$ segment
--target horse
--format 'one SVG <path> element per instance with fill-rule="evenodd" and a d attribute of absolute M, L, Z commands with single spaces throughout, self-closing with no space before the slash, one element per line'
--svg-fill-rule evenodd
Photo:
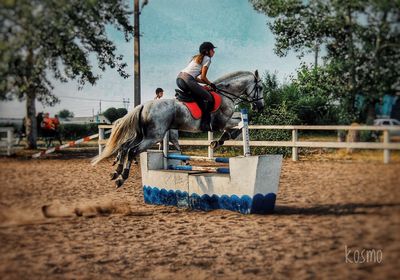
<path fill-rule="evenodd" d="M 132 161 L 140 154 L 157 143 L 163 140 L 164 135 L 171 129 L 189 132 L 200 132 L 200 120 L 194 119 L 186 106 L 181 102 L 175 99 L 160 99 L 150 101 L 144 104 L 139 105 L 121 119 L 117 120 L 113 128 L 109 139 L 102 153 L 92 160 L 92 165 L 95 165 L 104 159 L 118 153 L 113 165 L 118 162 L 115 172 L 111 174 L 111 179 L 114 180 L 117 188 L 121 187 L 129 176 Z M 227 74 L 214 81 L 217 88 L 217 92 L 221 95 L 221 104 L 219 109 L 211 114 L 212 131 L 224 131 L 220 139 L 213 143 L 214 147 L 223 144 L 223 141 L 229 139 L 233 134 L 238 135 L 238 130 L 232 129 L 239 124 L 240 120 L 231 117 L 235 110 L 235 106 L 238 102 L 246 102 L 251 104 L 251 108 L 257 111 L 264 107 L 264 100 L 262 94 L 262 85 L 257 69 L 254 73 L 249 71 L 239 71 Z"/>

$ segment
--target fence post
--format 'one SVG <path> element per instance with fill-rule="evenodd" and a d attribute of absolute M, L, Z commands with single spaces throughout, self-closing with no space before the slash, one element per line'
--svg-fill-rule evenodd
<path fill-rule="evenodd" d="M 298 159 L 298 147 L 294 147 L 294 146 L 292 148 L 292 161 L 297 161 Z M 292 139 L 293 145 L 294 145 L 296 141 L 297 143 L 298 139 L 298 133 L 297 129 L 293 129 L 292 132 Z"/>
<path fill-rule="evenodd" d="M 166 131 L 163 141 L 163 148 L 164 164 L 164 169 L 168 169 L 168 159 L 169 145 L 169 130 Z"/>
<path fill-rule="evenodd" d="M 248 124 L 248 114 L 247 109 L 242 109 L 241 112 L 242 123 L 242 127 L 243 147 L 244 157 L 249 156 L 251 155 L 250 150 L 250 140 Z"/>
<path fill-rule="evenodd" d="M 7 130 L 7 154 L 9 157 L 12 153 L 13 143 L 13 130 L 15 129 L 11 128 Z"/>
<path fill-rule="evenodd" d="M 213 140 L 213 132 L 209 131 L 208 134 L 208 143 L 209 141 L 208 148 L 208 158 L 213 158 L 214 154 L 213 156 L 213 148 L 211 147 L 211 143 Z"/>
<path fill-rule="evenodd" d="M 99 138 L 98 142 L 99 141 L 98 145 L 99 151 L 99 156 L 103 151 L 103 144 L 101 142 L 105 139 L 104 128 L 102 128 L 98 127 L 99 131 L 99 136 L 98 140 Z"/>
<path fill-rule="evenodd" d="M 384 164 L 388 164 L 390 161 L 390 150 L 388 149 L 384 149 L 384 155 L 383 153 L 384 159 Z M 384 135 L 384 141 L 383 139 L 384 144 L 389 144 L 390 142 L 390 135 L 388 130 L 384 130 L 383 137 Z"/>

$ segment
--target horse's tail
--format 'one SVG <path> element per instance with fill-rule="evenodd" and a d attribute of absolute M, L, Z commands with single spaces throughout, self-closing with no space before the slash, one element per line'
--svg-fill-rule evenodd
<path fill-rule="evenodd" d="M 113 126 L 111 134 L 109 139 L 102 153 L 94 158 L 92 161 L 92 165 L 95 165 L 104 159 L 109 157 L 118 151 L 122 145 L 128 141 L 141 137 L 142 132 L 141 131 L 140 119 L 143 106 L 144 105 L 140 105 L 136 107 L 132 111 L 122 118 L 118 119 Z"/>

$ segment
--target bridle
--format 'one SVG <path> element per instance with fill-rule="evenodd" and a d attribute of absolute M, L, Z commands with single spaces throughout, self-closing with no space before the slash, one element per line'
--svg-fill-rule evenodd
<path fill-rule="evenodd" d="M 254 75 L 255 81 L 255 83 L 253 89 L 249 92 L 251 93 L 246 94 L 246 88 L 238 95 L 232 93 L 228 91 L 221 89 L 216 88 L 218 89 L 216 91 L 223 96 L 229 99 L 234 103 L 240 104 L 241 103 L 254 103 L 258 101 L 263 99 L 263 96 L 259 97 L 260 95 L 260 90 L 259 85 L 262 81 L 255 76 Z M 256 93 L 255 98 L 251 97 L 253 93 L 254 92 Z M 241 101 L 237 102 L 238 98 Z M 243 95 L 247 97 L 242 97 Z"/>

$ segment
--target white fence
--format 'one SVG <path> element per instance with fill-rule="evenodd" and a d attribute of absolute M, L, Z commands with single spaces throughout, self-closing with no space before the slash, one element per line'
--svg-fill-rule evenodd
<path fill-rule="evenodd" d="M 10 156 L 13 152 L 14 138 L 14 128 L 12 127 L 0 127 L 0 147 L 2 147 L 6 148 L 6 155 Z"/>
<path fill-rule="evenodd" d="M 400 143 L 390 143 L 390 133 L 396 132 L 400 134 L 400 127 L 380 126 L 294 126 L 254 125 L 250 125 L 248 129 L 263 130 L 292 130 L 292 141 L 250 141 L 250 147 L 292 147 L 292 161 L 298 161 L 298 148 L 327 148 L 350 149 L 374 149 L 383 150 L 383 163 L 390 163 L 390 150 L 400 150 Z M 361 131 L 383 131 L 383 142 L 334 142 L 312 141 L 298 141 L 298 132 L 302 130 L 314 130 L 337 131 L 341 130 L 346 131 L 350 131 L 354 130 Z M 208 146 L 208 156 L 213 158 L 213 150 L 210 146 L 210 143 L 214 140 L 212 132 L 208 132 L 208 140 L 179 140 L 179 144 L 183 146 Z M 98 142 L 100 154 L 106 141 L 104 136 L 105 129 L 110 129 L 113 125 L 99 125 L 99 142 Z M 225 141 L 224 146 L 242 146 L 244 142 L 240 141 Z"/>

